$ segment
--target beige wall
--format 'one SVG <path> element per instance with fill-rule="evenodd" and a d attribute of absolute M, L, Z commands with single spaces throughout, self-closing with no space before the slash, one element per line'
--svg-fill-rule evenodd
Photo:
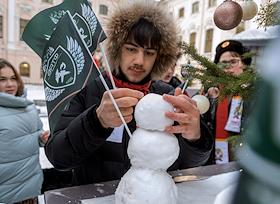
<path fill-rule="evenodd" d="M 0 15 L 3 16 L 3 38 L 0 38 L 0 58 L 4 58 L 11 62 L 19 71 L 19 66 L 22 62 L 26 62 L 30 64 L 30 77 L 23 77 L 24 83 L 40 84 L 44 83 L 40 77 L 41 60 L 38 55 L 29 48 L 24 42 L 20 40 L 20 18 L 29 20 L 40 11 L 45 9 L 56 5 L 62 2 L 62 0 L 53 0 L 53 4 L 47 3 L 42 2 L 42 0 L 0 0 Z M 97 16 L 103 27 L 105 22 L 108 17 L 103 15 L 99 15 L 99 5 L 102 4 L 108 6 L 108 15 L 115 8 L 119 1 L 105 0 L 91 0 L 93 9 Z"/>

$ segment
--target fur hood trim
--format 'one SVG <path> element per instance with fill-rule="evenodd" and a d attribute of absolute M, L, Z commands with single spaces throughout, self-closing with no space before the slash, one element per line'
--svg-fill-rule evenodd
<path fill-rule="evenodd" d="M 116 8 L 116 10 L 113 15 L 110 19 L 107 25 L 107 34 L 108 38 L 107 41 L 107 45 L 109 60 L 112 63 L 113 67 L 112 69 L 118 72 L 120 56 L 119 55 L 119 50 L 124 43 L 128 36 L 128 32 L 133 25 L 141 18 L 144 18 L 153 24 L 159 31 L 161 35 L 161 41 L 159 45 L 160 49 L 152 71 L 151 75 L 153 79 L 158 77 L 165 73 L 169 67 L 176 63 L 177 59 L 177 55 L 179 51 L 179 39 L 178 32 L 175 21 L 174 22 L 173 18 L 166 9 L 150 0 L 143 0 L 141 1 L 134 2 L 123 7 Z"/>

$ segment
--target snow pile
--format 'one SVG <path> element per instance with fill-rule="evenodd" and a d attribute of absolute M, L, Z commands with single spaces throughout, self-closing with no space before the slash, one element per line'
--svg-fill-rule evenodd
<path fill-rule="evenodd" d="M 155 94 L 146 94 L 138 103 L 135 108 L 135 118 L 138 128 L 132 135 L 129 142 L 128 149 L 128 153 L 132 166 L 128 172 L 123 176 L 119 184 L 115 193 L 115 204 L 154 204 L 159 202 L 162 204 L 177 204 L 177 188 L 171 177 L 166 171 L 167 168 L 174 163 L 179 154 L 179 147 L 177 138 L 173 134 L 169 134 L 163 131 L 167 125 L 171 125 L 175 122 L 165 117 L 165 112 L 173 111 L 174 107 L 163 100 L 162 96 Z"/>

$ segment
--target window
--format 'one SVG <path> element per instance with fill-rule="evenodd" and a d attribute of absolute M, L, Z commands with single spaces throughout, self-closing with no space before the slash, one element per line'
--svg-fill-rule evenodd
<path fill-rule="evenodd" d="M 20 64 L 20 68 L 19 71 L 20 69 L 20 74 L 21 76 L 30 77 L 30 67 L 29 63 L 25 62 L 23 62 Z"/>
<path fill-rule="evenodd" d="M 51 3 L 52 5 L 53 1 L 54 0 L 42 0 L 42 2 L 49 3 Z"/>
<path fill-rule="evenodd" d="M 0 38 L 3 38 L 3 18 L 4 17 L 0 16 Z"/>
<path fill-rule="evenodd" d="M 24 19 L 20 19 L 20 40 L 22 40 L 22 35 L 25 28 L 29 20 Z"/>
<path fill-rule="evenodd" d="M 196 2 L 192 4 L 192 14 L 200 12 L 199 11 L 199 2 Z"/>
<path fill-rule="evenodd" d="M 206 32 L 205 46 L 205 50 L 203 51 L 207 52 L 211 52 L 212 50 L 213 33 L 213 29 L 208 29 Z"/>
<path fill-rule="evenodd" d="M 212 7 L 216 6 L 217 2 L 216 0 L 208 0 L 208 6 L 209 8 Z"/>
<path fill-rule="evenodd" d="M 105 5 L 100 5 L 99 9 L 99 13 L 102 15 L 108 15 L 108 7 Z"/>
<path fill-rule="evenodd" d="M 190 38 L 189 43 L 190 46 L 195 46 L 196 38 L 196 33 L 194 32 L 190 34 Z"/>
<path fill-rule="evenodd" d="M 179 14 L 178 17 L 180 18 L 184 17 L 184 8 L 180 8 L 179 10 Z"/>

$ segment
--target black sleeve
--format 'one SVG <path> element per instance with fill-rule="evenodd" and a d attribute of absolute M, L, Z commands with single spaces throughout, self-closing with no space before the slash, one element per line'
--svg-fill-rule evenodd
<path fill-rule="evenodd" d="M 181 140 L 180 144 L 182 151 L 182 158 L 186 158 L 188 154 L 189 160 L 182 159 L 182 168 L 184 168 L 198 166 L 204 165 L 208 160 L 214 145 L 214 140 L 210 130 L 208 128 L 202 119 L 200 124 L 201 128 L 201 138 L 195 141 L 188 141 L 188 140 L 181 137 L 182 142 Z"/>
<path fill-rule="evenodd" d="M 216 111 L 218 103 L 218 99 L 216 98 L 208 98 L 209 102 L 210 102 L 210 106 L 208 111 L 202 115 L 203 119 L 210 130 L 212 135 L 215 135 L 216 119 Z"/>
<path fill-rule="evenodd" d="M 170 85 L 160 80 L 155 80 L 157 81 L 152 81 L 151 87 L 150 88 L 150 92 L 152 93 L 161 94 L 159 95 L 168 94 L 172 94 L 173 96 L 174 92 L 174 88 Z"/>
<path fill-rule="evenodd" d="M 85 97 L 87 93 L 87 89 L 84 89 L 73 98 L 70 103 L 68 109 L 63 112 L 60 119 L 55 128 L 54 132 L 51 136 L 45 147 L 46 154 L 48 158 L 55 168 L 60 169 L 69 169 L 80 165 L 85 160 L 94 153 L 96 153 L 99 147 L 105 142 L 106 138 L 110 135 L 113 130 L 111 127 L 107 129 L 103 128 L 98 119 L 96 113 L 96 109 L 100 99 L 96 98 L 91 98 L 94 102 L 91 106 L 87 107 L 87 103 Z"/>
<path fill-rule="evenodd" d="M 202 119 L 201 120 L 201 135 L 200 139 L 199 139 L 195 141 L 189 141 L 181 136 L 182 135 L 176 135 L 178 139 L 180 148 L 180 151 L 178 159 L 175 162 L 168 170 L 172 170 L 183 169 L 199 166 L 205 165 L 209 158 L 214 145 L 214 141 L 210 131 Z"/>

